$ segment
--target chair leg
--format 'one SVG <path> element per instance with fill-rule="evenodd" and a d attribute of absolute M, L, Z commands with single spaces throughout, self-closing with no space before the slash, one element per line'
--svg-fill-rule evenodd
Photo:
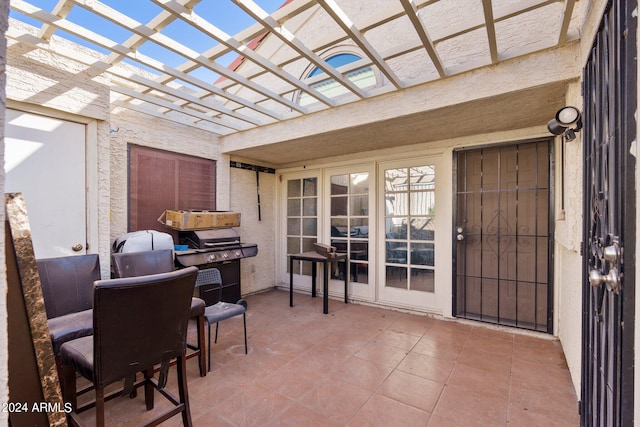
<path fill-rule="evenodd" d="M 144 375 L 145 381 L 144 385 L 145 391 L 145 402 L 147 410 L 153 409 L 154 405 L 154 390 L 155 388 L 151 380 L 154 374 L 154 369 L 144 370 Z"/>
<path fill-rule="evenodd" d="M 208 323 L 208 366 L 208 370 L 210 373 L 211 365 L 211 325 L 212 324 Z"/>
<path fill-rule="evenodd" d="M 76 382 L 76 374 L 74 369 L 69 366 L 62 364 L 63 377 L 61 382 L 63 398 L 64 402 L 71 403 L 72 409 L 73 411 L 77 411 L 77 405 Z"/>
<path fill-rule="evenodd" d="M 179 393 L 179 398 L 180 402 L 184 405 L 182 412 L 182 417 L 184 427 L 191 427 L 192 423 L 189 400 L 187 382 L 186 364 L 184 356 L 179 356 L 177 363 L 177 374 Z"/>
<path fill-rule="evenodd" d="M 218 323 L 217 321 L 216 326 L 215 341 L 213 342 L 217 343 L 218 333 L 219 321 Z"/>
<path fill-rule="evenodd" d="M 248 354 L 247 338 L 246 323 L 246 313 L 243 313 L 243 317 L 244 335 L 245 353 L 246 354 Z"/>
<path fill-rule="evenodd" d="M 105 403 L 104 388 L 96 388 L 95 392 L 96 396 L 95 409 L 96 407 L 96 427 L 105 427 Z"/>
<path fill-rule="evenodd" d="M 202 316 L 198 316 L 197 321 L 198 347 L 200 352 L 199 357 L 199 362 L 200 376 L 202 377 L 206 376 L 207 371 L 206 366 L 206 358 L 207 346 L 205 346 L 204 331 L 204 315 L 200 315 Z"/>

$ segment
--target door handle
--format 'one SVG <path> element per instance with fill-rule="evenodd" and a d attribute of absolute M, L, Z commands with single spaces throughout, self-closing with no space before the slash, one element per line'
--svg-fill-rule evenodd
<path fill-rule="evenodd" d="M 597 287 L 606 284 L 608 290 L 616 292 L 620 289 L 620 276 L 618 273 L 617 268 L 611 268 L 607 274 L 603 274 L 596 269 L 591 269 L 589 273 L 589 281 L 592 287 Z"/>
<path fill-rule="evenodd" d="M 82 250 L 83 249 L 83 245 L 79 243 L 74 245 L 70 248 L 75 252 L 78 252 Z"/>
<path fill-rule="evenodd" d="M 462 241 L 465 239 L 465 235 L 463 234 L 464 230 L 462 227 L 457 227 L 456 230 L 456 234 L 457 232 L 456 238 L 458 241 Z"/>

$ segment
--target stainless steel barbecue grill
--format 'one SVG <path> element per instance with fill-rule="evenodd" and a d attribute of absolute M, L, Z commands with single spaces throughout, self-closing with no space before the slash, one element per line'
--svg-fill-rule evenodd
<path fill-rule="evenodd" d="M 236 303 L 241 297 L 240 259 L 257 256 L 258 250 L 257 243 L 242 243 L 239 234 L 234 228 L 218 228 L 214 229 L 187 231 L 179 231 L 179 244 L 188 246 L 187 251 L 176 251 L 176 261 L 181 267 L 195 266 L 201 269 L 215 268 L 219 269 L 222 276 L 222 290 L 216 284 L 199 284 L 196 291 L 198 296 L 205 300 L 206 305 L 212 305 L 219 301 Z"/>

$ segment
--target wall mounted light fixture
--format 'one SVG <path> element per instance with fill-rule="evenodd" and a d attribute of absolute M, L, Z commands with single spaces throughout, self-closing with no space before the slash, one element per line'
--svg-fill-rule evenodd
<path fill-rule="evenodd" d="M 558 110 L 554 119 L 550 120 L 547 125 L 547 129 L 554 135 L 564 135 L 565 141 L 573 141 L 576 137 L 575 132 L 582 130 L 582 117 L 580 111 L 575 107 L 569 105 Z"/>

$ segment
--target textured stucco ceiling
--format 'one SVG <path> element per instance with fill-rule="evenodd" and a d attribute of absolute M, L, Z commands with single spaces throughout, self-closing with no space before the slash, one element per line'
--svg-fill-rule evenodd
<path fill-rule="evenodd" d="M 509 93 L 429 111 L 407 115 L 354 127 L 312 135 L 244 149 L 227 151 L 228 154 L 279 167 L 299 164 L 316 159 L 332 156 L 347 156 L 374 150 L 440 141 L 458 137 L 526 128 L 545 125 L 564 104 L 567 82 L 557 82 L 552 84 Z M 287 126 L 286 122 L 277 126 Z"/>

